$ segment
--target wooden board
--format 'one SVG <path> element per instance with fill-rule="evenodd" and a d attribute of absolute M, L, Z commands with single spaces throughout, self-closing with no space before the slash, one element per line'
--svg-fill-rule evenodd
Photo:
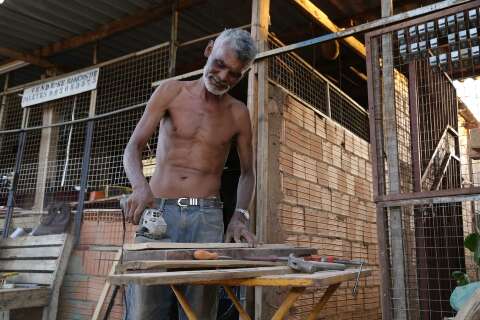
<path fill-rule="evenodd" d="M 248 260 L 244 257 L 269 256 L 274 255 L 282 257 L 288 257 L 289 253 L 293 253 L 297 256 L 304 256 L 314 254 L 316 254 L 316 249 L 308 248 L 294 248 L 290 247 L 284 248 L 268 248 L 245 248 L 223 249 L 210 249 L 207 251 L 215 252 L 222 256 L 227 256 L 237 260 Z M 196 249 L 178 249 L 176 250 L 169 249 L 165 250 L 149 250 L 129 251 L 125 251 L 123 259 L 125 261 L 152 260 L 193 260 L 193 254 Z"/>
<path fill-rule="evenodd" d="M 53 281 L 53 273 L 42 273 L 36 272 L 38 273 L 30 272 L 19 272 L 19 274 L 13 277 L 9 278 L 10 279 L 12 283 L 25 284 L 35 284 L 48 285 L 52 285 Z"/>
<path fill-rule="evenodd" d="M 51 247 L 43 247 L 21 248 L 10 248 L 6 249 L 4 248 L 0 250 L 0 259 L 5 259 L 28 258 L 56 258 L 60 255 L 62 248 L 61 246 L 55 246 Z"/>
<path fill-rule="evenodd" d="M 0 248 L 27 247 L 32 247 L 49 245 L 50 246 L 55 245 L 62 246 L 65 240 L 66 236 L 65 234 L 59 234 L 57 235 L 33 236 L 28 236 L 22 237 L 15 239 L 6 239 L 0 241 Z"/>
<path fill-rule="evenodd" d="M 61 256 L 56 260 L 56 269 L 52 275 L 52 279 L 54 279 L 52 286 L 52 297 L 50 301 L 48 306 L 43 310 L 43 315 L 42 319 L 45 320 L 56 319 L 57 317 L 59 295 L 63 280 L 68 264 L 71 253 L 73 249 L 74 243 L 73 235 L 70 233 L 64 234 L 65 242 L 63 243 Z M 71 224 L 70 229 L 73 229 L 73 224 Z"/>
<path fill-rule="evenodd" d="M 0 260 L 0 271 L 8 270 L 9 271 L 55 271 L 57 263 L 55 258 L 48 260 Z"/>
<path fill-rule="evenodd" d="M 226 268 L 252 267 L 271 266 L 280 266 L 286 264 L 279 262 L 257 261 L 241 260 L 163 260 L 155 261 L 147 260 L 145 261 L 130 261 L 117 266 L 116 273 L 120 273 L 129 270 L 140 270 L 163 269 L 190 269 L 213 268 L 221 267 Z"/>
<path fill-rule="evenodd" d="M 359 269 L 348 269 L 343 271 L 323 271 L 312 274 L 295 273 L 283 275 L 270 275 L 247 279 L 215 280 L 210 280 L 196 281 L 191 283 L 206 285 L 212 285 L 216 284 L 232 286 L 311 286 L 321 287 L 356 279 Z M 372 270 L 364 269 L 361 272 L 361 277 L 369 276 Z"/>
<path fill-rule="evenodd" d="M 180 284 L 191 283 L 197 281 L 243 278 L 249 278 L 267 275 L 284 274 L 292 273 L 293 272 L 291 268 L 286 266 L 278 266 L 276 267 L 240 268 L 236 269 L 208 270 L 185 271 L 167 272 L 140 273 L 120 275 L 113 275 L 108 277 L 108 279 L 112 284 L 119 285 L 134 284 L 147 285 L 170 284 Z"/>
<path fill-rule="evenodd" d="M 0 310 L 4 310 L 22 308 L 32 307 L 43 306 L 47 305 L 50 297 L 50 288 L 22 288 L 4 289 L 0 289 Z"/>
<path fill-rule="evenodd" d="M 146 243 L 140 243 L 126 244 L 122 247 L 126 250 L 133 251 L 140 250 L 163 249 L 204 249 L 227 248 L 247 248 L 250 246 L 246 243 L 187 243 L 165 242 L 148 242 Z"/>

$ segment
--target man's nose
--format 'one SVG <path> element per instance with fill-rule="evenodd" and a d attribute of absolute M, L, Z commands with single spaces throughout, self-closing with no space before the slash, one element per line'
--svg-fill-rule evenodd
<path fill-rule="evenodd" d="M 219 79 L 224 82 L 227 82 L 228 78 L 228 72 L 227 70 L 223 70 L 218 73 L 218 75 Z"/>

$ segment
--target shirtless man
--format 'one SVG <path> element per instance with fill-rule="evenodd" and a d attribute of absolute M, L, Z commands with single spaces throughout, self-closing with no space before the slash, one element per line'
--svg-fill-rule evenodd
<path fill-rule="evenodd" d="M 146 207 L 156 208 L 162 211 L 167 224 L 167 237 L 170 242 L 240 242 L 244 240 L 251 244 L 255 243 L 255 236 L 248 231 L 248 208 L 252 198 L 255 182 L 253 166 L 251 125 L 248 110 L 244 104 L 226 93 L 240 81 L 252 63 L 256 52 L 254 44 L 249 33 L 239 29 L 229 29 L 221 33 L 214 42 L 210 42 L 204 52 L 208 59 L 201 79 L 182 82 L 171 80 L 164 81 L 154 92 L 125 150 L 124 167 L 134 191 L 126 203 L 127 221 L 138 224 Z M 169 288 L 164 286 L 152 286 L 144 287 L 133 285 L 127 288 L 126 320 L 173 319 L 169 313 L 173 297 Z M 219 192 L 222 172 L 233 139 L 235 139 L 241 166 L 241 174 L 238 185 L 236 209 L 224 235 L 222 204 L 219 198 Z M 218 293 L 216 287 L 186 286 L 185 296 L 200 320 L 216 319 Z M 159 125 L 159 132 L 155 170 L 149 184 L 143 175 L 142 170 L 141 154 L 147 142 Z M 183 311 L 179 308 L 180 319 L 187 319 Z M 135 239 L 140 242 L 148 239 Z"/>

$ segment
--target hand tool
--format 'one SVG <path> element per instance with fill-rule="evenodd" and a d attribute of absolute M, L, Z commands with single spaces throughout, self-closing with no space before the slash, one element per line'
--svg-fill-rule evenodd
<path fill-rule="evenodd" d="M 151 237 L 157 239 L 161 239 L 165 237 L 167 229 L 167 225 L 163 217 L 163 212 L 157 209 L 147 208 L 143 213 L 141 225 L 144 230 L 144 236 Z"/>
<path fill-rule="evenodd" d="M 357 293 L 359 278 L 364 264 L 366 264 L 366 261 L 362 259 L 350 260 L 342 259 L 338 259 L 332 256 L 328 256 L 324 257 L 316 255 L 312 255 L 304 258 L 306 259 L 304 260 L 312 261 L 316 261 L 334 263 L 338 263 L 346 265 L 358 265 L 360 266 L 359 271 L 356 278 L 354 286 L 352 290 L 352 294 L 354 297 Z"/>
<path fill-rule="evenodd" d="M 338 263 L 323 262 L 309 261 L 303 260 L 305 259 L 295 257 L 293 254 L 290 254 L 288 261 L 288 266 L 297 271 L 305 273 L 314 273 L 319 271 L 330 270 L 346 270 L 346 265 Z"/>
<path fill-rule="evenodd" d="M 199 260 L 210 260 L 225 259 L 230 260 L 233 258 L 229 256 L 221 256 L 217 254 L 219 253 L 198 249 L 200 250 L 195 250 L 193 254 L 194 259 Z"/>
<path fill-rule="evenodd" d="M 365 263 L 365 261 L 361 259 L 352 260 L 346 259 L 339 259 L 332 256 L 328 256 L 324 257 L 321 257 L 321 262 L 326 262 L 339 263 L 349 265 L 361 265 Z"/>

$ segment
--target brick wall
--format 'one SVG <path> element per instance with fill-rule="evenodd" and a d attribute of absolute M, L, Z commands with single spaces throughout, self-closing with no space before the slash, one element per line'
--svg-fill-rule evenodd
<path fill-rule="evenodd" d="M 81 231 L 80 244 L 73 252 L 70 258 L 68 267 L 60 294 L 60 301 L 58 318 L 64 320 L 83 320 L 91 319 L 105 283 L 106 278 L 112 266 L 116 252 L 111 250 L 107 251 L 100 250 L 99 246 L 121 247 L 123 230 L 120 210 L 104 209 L 87 209 L 84 213 L 84 218 Z M 110 320 L 123 320 L 123 291 L 118 291 L 109 319 Z M 128 223 L 125 242 L 132 242 L 135 227 Z M 106 307 L 111 297 L 107 297 L 104 307 Z"/>
<path fill-rule="evenodd" d="M 277 223 L 276 229 L 282 233 L 283 241 L 295 245 L 317 248 L 320 255 L 333 255 L 340 258 L 353 259 L 367 259 L 369 269 L 373 269 L 373 275 L 362 279 L 356 297 L 352 296 L 353 281 L 342 285 L 328 303 L 320 319 L 364 319 L 380 319 L 379 281 L 377 250 L 375 207 L 372 201 L 372 170 L 368 143 L 329 119 L 321 116 L 305 105 L 277 88 L 271 87 L 273 92 L 270 104 L 270 131 L 272 164 L 271 173 L 279 176 L 279 187 L 272 186 L 272 193 L 279 193 L 271 198 L 279 199 L 270 214 L 270 220 Z M 292 313 L 292 318 L 303 318 L 312 306 L 314 299 L 318 300 L 323 290 L 317 290 L 305 295 L 295 306 Z M 275 224 L 269 222 L 269 227 Z"/>

